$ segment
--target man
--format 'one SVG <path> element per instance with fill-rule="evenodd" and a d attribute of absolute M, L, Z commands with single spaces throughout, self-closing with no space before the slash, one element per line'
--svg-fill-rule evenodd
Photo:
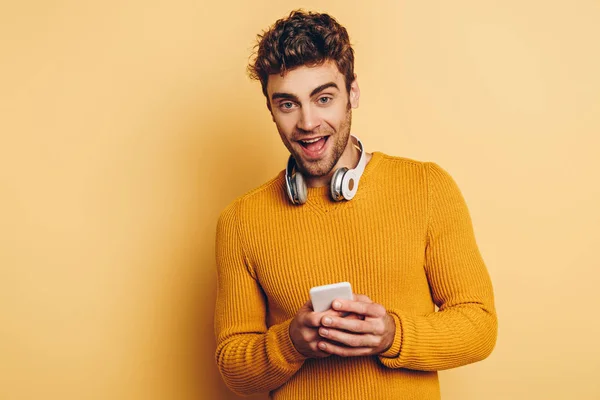
<path fill-rule="evenodd" d="M 226 384 L 239 394 L 269 392 L 272 399 L 440 399 L 437 371 L 486 359 L 496 344 L 497 325 L 492 286 L 477 246 L 466 204 L 453 179 L 437 164 L 386 155 L 380 152 L 365 154 L 361 143 L 350 135 L 352 109 L 358 108 L 360 92 L 353 69 L 354 57 L 346 30 L 328 15 L 295 11 L 260 36 L 256 58 L 250 67 L 251 75 L 260 80 L 270 114 L 291 157 L 287 168 L 270 181 L 237 199 L 224 210 L 217 225 L 216 250 L 218 285 L 215 320 L 217 342 L 216 361 Z M 344 281 L 351 282 L 355 300 L 337 300 L 329 311 L 315 313 L 307 296 L 311 287 Z"/>

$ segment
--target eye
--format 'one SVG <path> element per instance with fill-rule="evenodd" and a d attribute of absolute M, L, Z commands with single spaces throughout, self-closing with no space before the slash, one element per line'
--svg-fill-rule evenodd
<path fill-rule="evenodd" d="M 331 102 L 332 98 L 330 97 L 320 97 L 318 100 L 319 103 L 322 104 L 327 104 Z"/>
<path fill-rule="evenodd" d="M 284 109 L 285 110 L 289 110 L 293 108 L 293 103 L 288 101 L 289 102 L 284 102 L 280 103 L 280 108 Z"/>

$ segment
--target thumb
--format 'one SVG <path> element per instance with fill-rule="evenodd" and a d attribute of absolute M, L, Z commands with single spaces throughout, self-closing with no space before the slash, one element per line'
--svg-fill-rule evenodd
<path fill-rule="evenodd" d="M 302 307 L 303 308 L 308 310 L 309 311 L 313 311 L 313 307 L 312 300 L 309 299 Z"/>

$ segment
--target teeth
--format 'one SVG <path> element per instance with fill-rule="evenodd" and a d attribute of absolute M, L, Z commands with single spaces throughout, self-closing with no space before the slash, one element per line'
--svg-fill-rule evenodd
<path fill-rule="evenodd" d="M 322 137 L 318 137 L 320 138 L 316 138 L 311 140 L 303 140 L 302 142 L 307 144 L 314 143 L 320 140 L 321 138 L 322 140 Z"/>

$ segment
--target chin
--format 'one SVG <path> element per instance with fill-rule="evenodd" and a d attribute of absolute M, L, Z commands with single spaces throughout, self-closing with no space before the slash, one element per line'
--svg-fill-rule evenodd
<path fill-rule="evenodd" d="M 335 165 L 335 161 L 329 156 L 315 161 L 306 161 L 300 158 L 300 164 L 299 166 L 302 173 L 306 176 L 319 177 L 328 175 L 331 171 Z M 298 160 L 298 158 L 295 159 Z"/>

